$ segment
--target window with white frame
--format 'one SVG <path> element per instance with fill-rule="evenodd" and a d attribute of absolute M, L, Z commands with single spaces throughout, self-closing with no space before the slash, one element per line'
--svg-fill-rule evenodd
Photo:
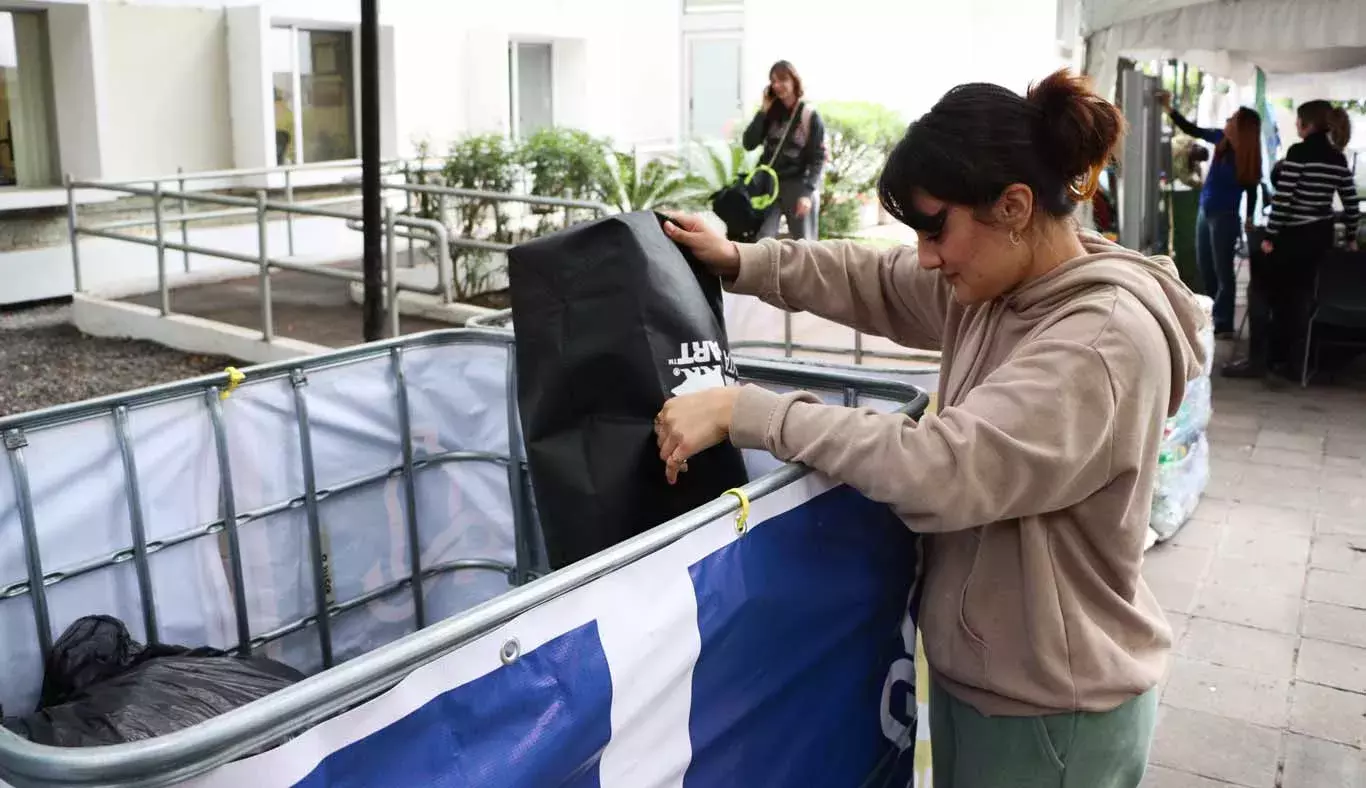
<path fill-rule="evenodd" d="M 348 31 L 303 29 L 291 26 L 270 28 L 269 51 L 273 86 L 276 164 L 286 164 L 351 159 L 357 156 L 356 112 L 353 58 L 353 35 Z"/>
<path fill-rule="evenodd" d="M 514 41 L 509 44 L 509 66 L 511 133 L 516 138 L 525 138 L 540 130 L 554 125 L 554 52 L 552 43 Z"/>
<path fill-rule="evenodd" d="M 53 185 L 58 181 L 55 150 L 52 94 L 45 17 L 41 12 L 0 11 L 0 186 L 35 187 Z"/>

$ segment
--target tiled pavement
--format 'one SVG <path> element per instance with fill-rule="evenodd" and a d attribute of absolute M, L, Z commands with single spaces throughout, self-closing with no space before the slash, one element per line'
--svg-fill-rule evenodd
<path fill-rule="evenodd" d="M 1214 418 L 1209 433 L 1212 449 L 1212 479 L 1201 507 L 1173 540 L 1148 552 L 1144 573 L 1169 616 L 1176 634 L 1175 654 L 1163 688 L 1161 717 L 1145 788 L 1366 788 L 1366 511 L 1366 390 L 1324 387 L 1268 389 L 1264 384 L 1215 380 Z"/>

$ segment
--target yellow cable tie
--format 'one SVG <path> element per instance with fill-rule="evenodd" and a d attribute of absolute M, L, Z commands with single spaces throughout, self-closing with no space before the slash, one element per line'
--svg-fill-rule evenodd
<path fill-rule="evenodd" d="M 742 489 L 736 488 L 725 491 L 724 495 L 729 495 L 735 497 L 739 503 L 739 511 L 736 518 L 735 530 L 738 535 L 743 535 L 746 531 L 750 510 L 750 501 L 746 493 Z"/>
<path fill-rule="evenodd" d="M 226 388 L 220 392 L 220 400 L 225 400 L 229 397 L 233 390 L 239 386 L 245 379 L 245 374 L 238 369 L 230 366 L 224 369 L 229 378 Z"/>

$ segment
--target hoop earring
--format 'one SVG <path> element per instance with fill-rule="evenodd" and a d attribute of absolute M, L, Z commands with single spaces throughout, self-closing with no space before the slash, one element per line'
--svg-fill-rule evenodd
<path fill-rule="evenodd" d="M 1012 230 L 1009 234 L 1010 243 L 1014 246 L 1020 245 L 1022 241 L 1022 236 L 1018 231 Z"/>

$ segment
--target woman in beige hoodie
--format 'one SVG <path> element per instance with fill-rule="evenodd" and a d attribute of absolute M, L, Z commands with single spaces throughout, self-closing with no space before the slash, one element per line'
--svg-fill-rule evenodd
<path fill-rule="evenodd" d="M 882 251 L 843 241 L 731 243 L 693 217 L 678 216 L 665 230 L 723 277 L 730 288 L 792 311 L 808 311 L 910 347 L 943 350 L 938 413 L 920 419 L 826 405 L 807 393 L 779 395 L 753 386 L 712 390 L 670 400 L 657 419 L 660 450 L 673 479 L 697 452 L 725 439 L 808 465 L 893 507 L 911 529 L 929 535 L 921 627 L 932 677 L 931 722 L 936 787 L 943 788 L 1136 788 L 1143 774 L 1156 718 L 1156 687 L 1165 669 L 1172 634 L 1140 571 L 1163 426 L 1203 364 L 1197 333 L 1205 319 L 1168 259 L 1149 259 L 1075 229 L 1074 204 L 1088 199 L 1123 130 L 1122 115 L 1079 79 L 1061 70 L 1021 96 L 998 86 L 975 84 L 956 87 L 910 128 L 887 162 L 878 187 L 883 206 L 918 233 L 918 247 Z"/>

